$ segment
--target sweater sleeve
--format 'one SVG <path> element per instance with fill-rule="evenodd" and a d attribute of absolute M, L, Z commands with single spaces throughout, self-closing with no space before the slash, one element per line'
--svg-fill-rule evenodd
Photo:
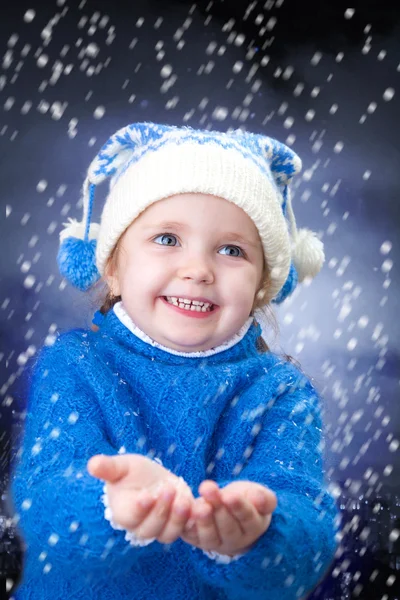
<path fill-rule="evenodd" d="M 87 461 L 95 454 L 115 455 L 118 451 L 109 442 L 102 419 L 96 396 L 73 358 L 67 355 L 65 344 L 60 337 L 53 346 L 42 350 L 32 373 L 23 436 L 12 471 L 10 491 L 19 527 L 29 552 L 39 560 L 43 560 L 55 567 L 81 569 L 86 572 L 101 571 L 106 566 L 116 572 L 125 572 L 144 555 L 154 552 L 154 545 L 135 547 L 130 544 L 125 532 L 114 528 L 104 504 L 104 482 L 92 477 L 87 470 Z M 89 360 L 82 355 L 81 360 Z"/>
<path fill-rule="evenodd" d="M 322 423 L 320 398 L 311 383 L 304 376 L 291 377 L 291 382 L 279 386 L 273 400 L 267 403 L 265 413 L 259 421 L 255 420 L 253 429 L 254 441 L 245 454 L 248 458 L 237 477 L 217 481 L 221 489 L 232 481 L 247 480 L 261 483 L 275 492 L 278 501 L 269 528 L 253 545 L 248 552 L 231 560 L 214 553 L 208 554 L 197 548 L 191 546 L 191 559 L 194 569 L 204 581 L 216 588 L 222 588 L 229 600 L 238 600 L 243 598 L 291 600 L 306 597 L 324 577 L 334 558 L 340 516 L 333 497 L 329 492 L 323 469 L 322 454 Z"/>

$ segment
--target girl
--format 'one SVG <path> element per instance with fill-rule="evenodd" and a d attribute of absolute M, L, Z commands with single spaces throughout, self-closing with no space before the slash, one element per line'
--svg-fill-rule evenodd
<path fill-rule="evenodd" d="M 27 546 L 24 575 L 15 599 L 174 600 L 182 598 L 217 600 L 304 598 L 324 576 L 334 557 L 338 535 L 338 512 L 323 472 L 322 401 L 309 379 L 291 362 L 271 352 L 262 340 L 255 312 L 285 299 L 301 280 L 316 276 L 324 261 L 323 245 L 311 230 L 296 230 L 289 191 L 290 180 L 302 165 L 295 152 L 270 137 L 242 132 L 222 133 L 138 122 L 123 128 L 110 138 L 91 164 L 84 186 L 82 223 L 72 220 L 60 234 L 59 269 L 78 289 L 87 290 L 101 278 L 108 287 L 108 299 L 95 320 L 95 330 L 75 329 L 59 336 L 53 346 L 42 349 L 33 373 L 23 442 L 13 476 L 12 491 L 19 524 Z M 111 176 L 110 189 L 99 224 L 90 223 L 96 185 Z"/>

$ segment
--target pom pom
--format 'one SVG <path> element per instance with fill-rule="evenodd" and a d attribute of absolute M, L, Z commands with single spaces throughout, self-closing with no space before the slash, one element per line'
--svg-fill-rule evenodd
<path fill-rule="evenodd" d="M 99 280 L 100 276 L 96 266 L 96 261 L 95 257 L 97 241 L 95 240 L 86 241 L 72 237 L 68 237 L 61 243 L 57 257 L 57 261 L 60 273 L 70 283 L 75 287 L 82 291 L 88 290 L 95 282 Z"/>
<path fill-rule="evenodd" d="M 322 267 L 325 260 L 324 250 L 324 246 L 321 240 L 318 239 L 315 233 L 308 229 L 302 229 L 298 230 L 296 240 L 292 252 L 292 259 L 297 271 L 298 277 L 298 281 L 301 282 L 307 277 L 313 278 L 318 274 Z"/>
<path fill-rule="evenodd" d="M 98 310 L 98 311 L 95 312 L 92 320 L 92 324 L 96 325 L 96 326 L 100 327 L 104 320 L 105 316 L 105 315 Z"/>
<path fill-rule="evenodd" d="M 298 283 L 298 275 L 295 266 L 291 262 L 289 274 L 286 281 L 284 285 L 281 289 L 276 297 L 272 301 L 273 303 L 280 304 L 290 295 L 292 294 Z"/>
<path fill-rule="evenodd" d="M 60 242 L 62 242 L 68 238 L 73 237 L 84 241 L 86 225 L 82 222 L 79 222 L 75 219 L 69 218 L 69 222 L 64 224 L 64 229 L 59 233 L 60 238 Z M 89 230 L 89 240 L 97 239 L 100 227 L 100 225 L 96 223 L 91 223 Z"/>

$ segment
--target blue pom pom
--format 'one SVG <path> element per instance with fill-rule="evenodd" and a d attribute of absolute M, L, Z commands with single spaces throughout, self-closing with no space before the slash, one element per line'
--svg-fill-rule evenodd
<path fill-rule="evenodd" d="M 275 303 L 279 304 L 283 302 L 288 296 L 292 294 L 298 283 L 298 276 L 297 271 L 292 262 L 291 264 L 289 273 L 286 281 L 284 285 L 281 289 L 277 296 L 271 301 Z"/>
<path fill-rule="evenodd" d="M 94 313 L 94 315 L 92 321 L 93 324 L 99 327 L 101 326 L 104 320 L 105 316 L 105 315 L 100 312 L 100 310 L 99 310 Z"/>
<path fill-rule="evenodd" d="M 57 257 L 57 261 L 60 273 L 70 283 L 75 287 L 82 291 L 88 290 L 95 282 L 99 280 L 100 276 L 96 266 L 95 254 L 96 250 L 96 240 L 85 241 L 74 237 L 68 237 L 61 243 Z"/>

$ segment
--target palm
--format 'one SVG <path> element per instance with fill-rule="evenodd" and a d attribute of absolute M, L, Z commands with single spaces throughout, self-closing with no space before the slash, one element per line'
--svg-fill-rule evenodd
<path fill-rule="evenodd" d="M 114 457 L 99 455 L 91 458 L 88 464 L 91 473 L 98 477 L 105 480 L 112 481 L 115 486 L 115 489 L 134 490 L 150 489 L 169 477 L 169 472 L 161 465 L 147 457 L 137 454 L 127 454 Z M 172 478 L 175 476 L 171 473 Z"/>
<path fill-rule="evenodd" d="M 250 503 L 254 507 L 258 522 L 260 534 L 268 528 L 271 520 L 271 514 L 275 509 L 277 505 L 276 494 L 261 484 L 249 481 L 238 481 L 232 482 L 220 490 L 215 482 L 206 480 L 200 486 L 199 490 L 202 495 L 193 502 L 191 516 L 193 517 L 188 523 L 181 536 L 182 540 L 194 546 L 202 548 L 201 536 L 199 534 L 199 528 L 202 524 L 194 517 L 202 507 L 207 504 L 211 505 L 213 509 L 213 517 L 221 524 L 229 513 L 232 519 L 234 512 L 229 506 L 230 501 L 234 498 Z M 247 545 L 247 542 L 252 543 L 253 539 L 242 532 L 240 542 Z M 263 499 L 261 502 L 258 495 L 261 491 Z"/>

